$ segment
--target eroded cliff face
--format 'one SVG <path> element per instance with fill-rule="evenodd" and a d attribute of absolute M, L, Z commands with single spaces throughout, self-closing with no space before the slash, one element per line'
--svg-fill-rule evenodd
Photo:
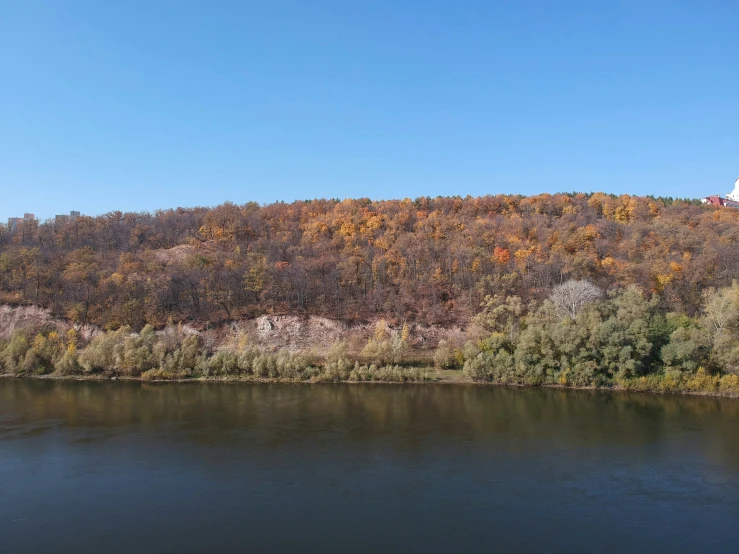
<path fill-rule="evenodd" d="M 254 341 L 268 346 L 301 350 L 311 348 L 327 348 L 335 342 L 346 338 L 351 328 L 347 325 L 341 322 L 322 317 L 312 316 L 305 318 L 292 315 L 283 315 L 273 316 L 265 315 L 247 322 L 247 327 L 254 327 Z"/>
<path fill-rule="evenodd" d="M 293 315 L 264 315 L 255 319 L 233 322 L 221 330 L 224 335 L 224 340 L 229 340 L 225 335 L 238 336 L 247 336 L 250 343 L 270 349 L 285 349 L 298 351 L 315 350 L 319 352 L 328 348 L 337 341 L 346 341 L 351 351 L 359 351 L 375 333 L 379 321 L 372 321 L 360 324 L 351 324 L 323 317 L 315 316 L 304 317 Z M 415 349 L 422 350 L 434 348 L 441 339 L 450 339 L 460 343 L 467 335 L 462 328 L 448 328 L 411 325 L 408 328 L 408 342 Z M 400 336 L 404 325 L 395 326 L 385 325 L 389 337 Z"/>
<path fill-rule="evenodd" d="M 15 331 L 21 330 L 30 332 L 34 332 L 43 328 L 55 328 L 59 331 L 64 332 L 68 331 L 71 327 L 68 323 L 53 317 L 49 310 L 36 306 L 16 306 L 0 305 L 0 339 L 9 339 Z"/>
<path fill-rule="evenodd" d="M 63 319 L 56 317 L 47 309 L 37 306 L 20 306 L 0 305 L 0 339 L 10 339 L 15 331 L 24 331 L 31 334 L 41 331 L 54 330 L 61 334 L 75 328 L 82 339 L 87 340 L 101 331 L 98 327 L 90 325 L 74 325 Z"/>
<path fill-rule="evenodd" d="M 351 324 L 319 316 L 275 315 L 264 315 L 257 318 L 228 322 L 212 328 L 198 328 L 188 325 L 182 325 L 183 332 L 201 335 L 208 345 L 214 348 L 222 346 L 236 346 L 241 341 L 270 350 L 285 349 L 295 351 L 315 351 L 320 354 L 337 341 L 346 341 L 350 349 L 359 351 L 374 334 L 377 327 L 377 320 L 359 324 Z M 9 340 L 15 331 L 23 331 L 30 335 L 43 331 L 55 330 L 62 335 L 72 328 L 76 329 L 80 338 L 88 340 L 103 330 L 93 325 L 75 325 L 64 319 L 56 317 L 47 309 L 37 306 L 20 306 L 0 305 L 0 339 Z M 416 350 L 427 350 L 435 347 L 441 339 L 451 340 L 456 343 L 462 343 L 467 336 L 462 328 L 444 328 L 436 326 L 409 325 L 409 344 Z M 402 334 L 403 325 L 386 325 L 387 332 L 391 337 Z"/>

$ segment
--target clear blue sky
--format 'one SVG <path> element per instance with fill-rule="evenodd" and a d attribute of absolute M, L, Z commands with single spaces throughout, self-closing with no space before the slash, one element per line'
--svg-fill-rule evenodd
<path fill-rule="evenodd" d="M 602 190 L 607 192 L 695 197 L 730 190 L 739 172 L 739 1 L 447 1 L 422 0 L 354 1 L 145 1 L 0 0 L 0 219 L 30 211 L 44 217 L 77 209 L 87 214 L 184 206 L 329 197 L 403 198 L 421 196 Z"/>

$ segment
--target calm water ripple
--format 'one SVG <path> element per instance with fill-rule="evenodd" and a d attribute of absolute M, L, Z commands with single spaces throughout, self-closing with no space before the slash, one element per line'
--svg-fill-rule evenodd
<path fill-rule="evenodd" d="M 4 552 L 426 552 L 621 552 L 625 551 L 736 552 L 739 539 L 739 400 L 466 386 L 167 384 L 28 381 L 0 379 L 0 550 Z"/>

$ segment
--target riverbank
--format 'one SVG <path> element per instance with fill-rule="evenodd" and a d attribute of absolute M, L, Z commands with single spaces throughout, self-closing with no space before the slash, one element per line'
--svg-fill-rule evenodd
<path fill-rule="evenodd" d="M 329 379 L 315 376 L 307 379 L 280 377 L 260 377 L 253 375 L 234 375 L 157 378 L 150 376 L 114 376 L 97 373 L 68 375 L 53 373 L 41 375 L 29 374 L 0 374 L 1 379 L 25 379 L 55 381 L 83 381 L 96 382 L 111 381 L 153 383 L 242 383 L 265 384 L 289 383 L 296 384 L 341 383 L 348 384 L 412 384 L 435 385 L 472 385 L 484 387 L 544 388 L 549 389 L 647 393 L 660 395 L 669 394 L 731 398 L 739 398 L 739 378 L 735 376 L 712 376 L 698 373 L 681 382 L 670 376 L 656 376 L 642 377 L 607 386 L 578 386 L 558 384 L 528 384 L 481 381 L 470 378 L 464 371 L 433 368 L 419 368 L 413 375 L 422 378 L 390 379 Z"/>
<path fill-rule="evenodd" d="M 0 339 L 0 371 L 9 375 L 77 379 L 131 379 L 150 382 L 166 381 L 307 382 L 376 382 L 444 384 L 457 383 L 581 389 L 699 394 L 717 396 L 739 396 L 739 365 L 724 356 L 727 336 L 721 335 L 713 345 L 719 350 L 709 351 L 710 338 L 704 335 L 708 326 L 673 317 L 651 321 L 641 320 L 627 326 L 608 315 L 645 307 L 641 294 L 631 289 L 620 292 L 600 308 L 574 320 L 544 311 L 526 326 L 526 333 L 483 332 L 479 326 L 467 332 L 466 341 L 441 339 L 435 344 L 415 344 L 409 325 L 391 331 L 385 322 L 378 322 L 371 336 L 329 341 L 338 337 L 328 334 L 322 342 L 314 331 L 308 332 L 289 318 L 264 321 L 264 330 L 251 332 L 237 326 L 198 332 L 184 325 L 172 324 L 158 330 L 149 324 L 137 332 L 128 327 L 88 334 L 82 329 L 71 328 L 65 333 L 49 328 L 5 330 L 8 340 Z M 283 322 L 290 328 L 291 347 L 265 344 L 259 333 L 270 333 Z M 627 331 L 623 329 L 653 329 L 629 347 L 616 344 Z M 577 349 L 569 342 L 582 339 L 581 332 L 595 334 Z M 495 326 L 485 319 L 494 312 L 481 311 L 480 326 Z M 326 321 L 315 321 L 307 326 L 331 328 Z M 595 318 L 603 324 L 590 329 L 588 318 Z M 517 300 L 507 307 L 516 311 Z"/>

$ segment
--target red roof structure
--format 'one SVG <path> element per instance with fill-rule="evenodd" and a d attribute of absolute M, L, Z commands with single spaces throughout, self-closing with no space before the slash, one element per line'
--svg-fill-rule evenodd
<path fill-rule="evenodd" d="M 717 195 L 712 195 L 702 199 L 703 203 L 725 207 L 739 208 L 739 202 L 737 201 L 726 198 L 723 198 Z"/>

